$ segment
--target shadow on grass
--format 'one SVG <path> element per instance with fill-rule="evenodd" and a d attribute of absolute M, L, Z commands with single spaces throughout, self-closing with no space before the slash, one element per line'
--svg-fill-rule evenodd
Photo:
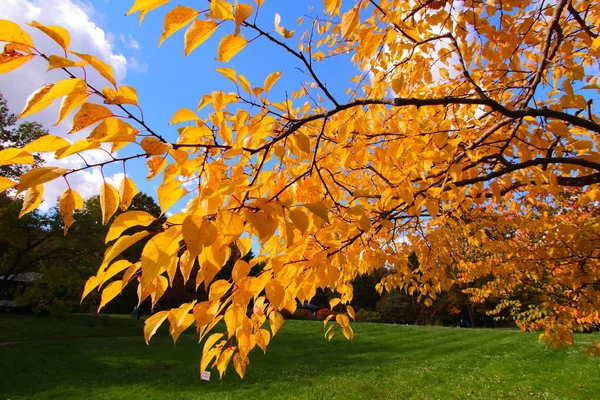
<path fill-rule="evenodd" d="M 448 392 L 446 398 L 459 398 L 471 393 L 485 393 L 486 387 L 476 381 L 485 370 L 491 381 L 507 362 L 519 366 L 551 361 L 556 353 L 545 353 L 534 342 L 515 347 L 515 338 L 519 333 L 512 331 L 486 331 L 363 324 L 355 324 L 356 336 L 352 342 L 338 335 L 329 343 L 323 337 L 322 323 L 287 321 L 282 330 L 274 338 L 265 356 L 257 347 L 251 354 L 251 362 L 242 381 L 231 367 L 222 382 L 214 370 L 212 382 L 200 382 L 199 377 L 199 363 L 202 347 L 197 344 L 195 334 L 183 334 L 176 346 L 163 334 L 146 347 L 142 337 L 87 338 L 25 343 L 0 349 L 3 364 L 0 368 L 0 380 L 9 379 L 1 385 L 4 398 L 19 399 L 53 398 L 126 399 L 303 398 L 338 398 L 336 394 L 346 398 L 361 398 L 422 397 L 419 390 L 430 390 L 430 398 L 444 398 L 443 392 L 436 395 L 437 390 L 448 391 L 448 385 L 459 388 L 457 393 Z M 517 369 L 505 372 L 492 389 L 497 391 L 507 384 L 523 389 L 514 396 L 494 398 L 517 398 L 527 396 L 519 380 L 527 374 Z M 458 379 L 474 379 L 468 393 L 452 382 Z"/>

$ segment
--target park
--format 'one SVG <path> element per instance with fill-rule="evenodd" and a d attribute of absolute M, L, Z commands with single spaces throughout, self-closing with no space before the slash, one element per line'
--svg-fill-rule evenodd
<path fill-rule="evenodd" d="M 589 0 L 320 0 L 284 2 L 277 0 L 123 0 L 4 0 L 0 23 L 0 345 L 4 398 L 184 398 L 408 398 L 534 398 L 585 399 L 598 397 L 597 371 L 600 352 L 600 4 Z"/>

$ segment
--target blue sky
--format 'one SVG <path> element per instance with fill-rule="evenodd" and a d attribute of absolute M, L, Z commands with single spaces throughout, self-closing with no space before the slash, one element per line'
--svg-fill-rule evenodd
<path fill-rule="evenodd" d="M 283 71 L 282 76 L 271 91 L 271 101 L 279 101 L 311 79 L 296 69 L 300 61 L 263 38 L 253 41 L 227 64 L 215 61 L 219 39 L 225 34 L 234 32 L 234 23 L 229 22 L 219 27 L 216 34 L 187 57 L 183 53 L 184 28 L 170 37 L 158 48 L 158 40 L 161 34 L 165 14 L 178 4 L 198 8 L 198 0 L 175 1 L 147 14 L 140 27 L 137 15 L 125 16 L 134 0 L 2 0 L 7 3 L 8 14 L 1 17 L 14 20 L 31 33 L 37 46 L 50 54 L 60 54 L 59 49 L 24 23 L 35 19 L 43 24 L 65 26 L 71 33 L 73 50 L 93 54 L 113 65 L 119 83 L 136 88 L 146 122 L 151 128 L 170 140 L 175 141 L 177 136 L 176 127 L 167 125 L 175 111 L 183 107 L 195 109 L 202 95 L 218 90 L 235 91 L 233 83 L 214 70 L 219 67 L 231 67 L 246 76 L 253 86 L 261 86 L 264 79 L 270 72 Z M 286 41 L 295 50 L 302 32 L 310 26 L 310 20 L 305 18 L 302 28 L 298 27 L 298 18 L 310 14 L 312 6 L 321 12 L 323 1 L 294 1 L 266 0 L 261 8 L 257 22 L 263 29 L 273 29 L 275 13 L 280 13 L 282 26 L 295 31 L 295 37 Z M 19 112 L 29 94 L 46 82 L 66 78 L 56 73 L 45 74 L 45 64 L 40 61 L 30 62 L 25 69 L 12 76 L 0 75 L 0 90 L 7 98 L 13 112 Z M 336 79 L 325 79 L 327 87 L 337 98 L 344 99 L 349 80 L 357 71 L 346 58 L 326 60 L 315 66 L 318 75 Z M 147 168 L 144 162 L 128 163 L 127 173 L 137 181 L 139 189 L 155 196 L 161 177 L 150 182 L 146 181 Z M 101 181 L 101 177 L 98 171 L 80 175 L 72 185 L 86 197 L 97 194 Z M 52 127 L 58 108 L 58 102 L 50 110 L 34 115 L 29 119 L 40 121 L 54 134 L 64 136 L 65 126 Z M 44 206 L 48 208 L 63 189 L 64 184 L 58 183 L 55 188 L 50 185 L 46 189 Z M 122 167 L 112 167 L 104 171 L 110 182 L 117 185 L 122 177 Z M 67 167 L 78 167 L 79 160 L 74 158 L 61 163 Z M 109 86 L 98 79 L 91 82 L 97 86 Z M 181 202 L 171 210 L 176 213 L 185 203 Z M 245 33 L 247 41 L 255 36 L 250 32 Z M 119 156 L 126 155 L 132 150 L 119 151 Z M 70 136 L 70 140 L 83 138 Z M 246 0 L 254 6 L 254 1 Z"/>

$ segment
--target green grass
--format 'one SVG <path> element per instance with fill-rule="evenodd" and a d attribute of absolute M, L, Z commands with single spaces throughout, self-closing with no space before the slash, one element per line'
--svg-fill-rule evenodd
<path fill-rule="evenodd" d="M 579 399 L 600 398 L 600 360 L 584 355 L 581 346 L 600 339 L 598 334 L 578 334 L 578 346 L 559 351 L 547 350 L 536 339 L 537 334 L 525 334 L 512 330 L 489 330 L 354 323 L 356 335 L 352 342 L 337 336 L 330 342 L 324 340 L 321 322 L 287 321 L 264 355 L 259 348 L 253 351 L 245 380 L 240 380 L 231 368 L 223 379 L 204 383 L 199 380 L 200 349 L 193 334 L 184 334 L 175 347 L 163 331 L 146 347 L 141 336 L 127 336 L 141 331 L 141 321 L 120 318 L 79 316 L 59 319 L 24 316 L 0 315 L 0 340 L 19 339 L 22 343 L 0 347 L 0 399 L 319 399 Z M 95 326 L 91 323 L 95 318 L 99 320 Z"/>

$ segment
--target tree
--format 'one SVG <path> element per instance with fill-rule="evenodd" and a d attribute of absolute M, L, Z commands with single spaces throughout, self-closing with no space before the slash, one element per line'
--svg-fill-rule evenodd
<path fill-rule="evenodd" d="M 1 63 L 4 73 L 38 56 L 48 60 L 50 68 L 63 68 L 68 78 L 43 87 L 26 104 L 21 116 L 28 116 L 64 96 L 59 121 L 75 110 L 72 132 L 97 124 L 86 142 L 72 143 L 52 136 L 28 148 L 0 152 L 3 163 L 32 163 L 31 153 L 42 149 L 62 156 L 112 142 L 113 151 L 136 141 L 141 147 L 127 146 L 131 153 L 81 169 L 146 160 L 150 178 L 163 177 L 156 194 L 163 214 L 179 201 L 188 201 L 185 210 L 164 220 L 161 229 L 121 236 L 125 227 L 150 225 L 155 219 L 139 213 L 123 213 L 108 230 L 109 247 L 99 272 L 87 282 L 85 293 L 102 286 L 102 306 L 115 297 L 129 280 L 108 280 L 112 260 L 123 248 L 150 236 L 140 255 L 139 297 L 161 297 L 178 268 L 186 275 L 198 259 L 200 280 L 210 287 L 208 300 L 157 313 L 146 322 L 146 340 L 168 319 L 174 340 L 194 322 L 202 339 L 224 318 L 228 333 L 214 333 L 207 338 L 201 363 L 202 370 L 212 363 L 222 375 L 230 362 L 242 377 L 248 362 L 248 352 L 256 345 L 264 349 L 283 322 L 280 310 L 294 311 L 297 300 L 310 299 L 318 289 L 332 289 L 344 306 L 353 300 L 352 279 L 383 267 L 395 271 L 381 280 L 380 290 L 405 289 L 426 305 L 460 278 L 468 280 L 471 263 L 455 262 L 453 250 L 458 228 L 476 247 L 487 240 L 489 227 L 478 224 L 487 209 L 530 214 L 535 206 L 523 200 L 525 194 L 540 201 L 552 201 L 571 187 L 580 187 L 583 197 L 592 200 L 598 198 L 600 125 L 596 118 L 597 75 L 600 41 L 595 23 L 600 17 L 600 4 L 588 1 L 523 2 L 326 0 L 300 19 L 300 35 L 284 27 L 276 14 L 274 26 L 257 16 L 263 0 L 248 4 L 211 0 L 205 11 L 177 5 L 166 14 L 162 41 L 187 25 L 183 51 L 188 54 L 213 35 L 218 39 L 217 71 L 231 80 L 231 86 L 202 96 L 197 112 L 183 107 L 169 121 L 180 126 L 177 138 L 148 126 L 139 111 L 136 90 L 116 84 L 110 67 L 91 55 L 73 52 L 64 29 L 31 24 L 56 40 L 70 58 L 42 53 L 22 28 L 6 20 L 0 23 L 0 40 L 7 42 Z M 273 54 L 295 61 L 307 80 L 278 97 L 271 93 L 282 72 L 266 71 L 263 86 L 253 86 L 240 72 L 220 65 L 251 50 L 255 39 L 271 44 Z M 261 247 L 257 258 L 266 264 L 259 276 L 249 278 L 246 264 L 232 270 L 232 280 L 212 280 L 229 258 L 232 243 L 245 255 L 254 239 Z M 13 185 L 35 199 L 42 184 L 80 172 L 57 167 L 34 168 Z M 119 191 L 105 182 L 100 199 L 104 223 L 118 207 L 128 208 L 132 185 L 128 179 Z M 345 94 L 336 93 L 325 83 L 337 78 L 335 67 L 327 77 L 325 64 L 332 58 L 356 70 Z M 540 327 L 559 344 L 570 343 L 569 332 L 583 322 L 561 318 Z M 328 338 L 339 331 L 351 339 L 352 307 L 330 324 Z M 69 188 L 60 200 L 67 228 L 79 197 Z M 140 18 L 169 1 L 136 0 L 127 14 L 140 13 Z M 96 71 L 107 80 L 107 88 L 95 87 L 80 77 L 79 67 Z M 576 274 L 555 274 L 555 265 L 546 265 L 544 271 L 568 287 L 581 278 Z M 516 284 L 513 275 L 504 274 L 497 285 L 499 292 Z M 584 295 L 597 308 L 600 296 L 590 284 Z M 586 264 L 592 276 L 599 276 L 595 252 Z M 512 223 L 496 217 L 493 228 L 503 233 Z M 417 254 L 420 265 L 416 271 L 408 266 L 411 250 Z M 539 251 L 549 252 L 564 245 L 555 240 Z M 592 223 L 584 245 L 596 244 Z M 546 220 L 548 233 L 563 220 Z M 245 316 L 250 299 L 255 299 L 252 317 Z M 585 221 L 574 221 L 572 238 Z M 586 314 L 587 321 L 600 322 L 598 314 Z M 525 259 L 518 268 L 526 271 L 532 261 Z M 573 260 L 576 248 L 562 255 Z M 600 342 L 590 350 L 600 355 Z M 272 332 L 261 327 L 269 319 Z"/>
<path fill-rule="evenodd" d="M 36 122 L 24 122 L 15 127 L 17 119 L 16 115 L 9 112 L 6 100 L 0 92 L 0 151 L 10 147 L 18 147 L 20 148 L 41 137 L 48 134 L 41 124 Z M 11 178 L 18 178 L 26 171 L 26 165 L 4 165 L 4 162 L 0 167 L 0 176 Z M 34 156 L 34 164 L 39 165 L 43 162 L 39 156 Z"/>

